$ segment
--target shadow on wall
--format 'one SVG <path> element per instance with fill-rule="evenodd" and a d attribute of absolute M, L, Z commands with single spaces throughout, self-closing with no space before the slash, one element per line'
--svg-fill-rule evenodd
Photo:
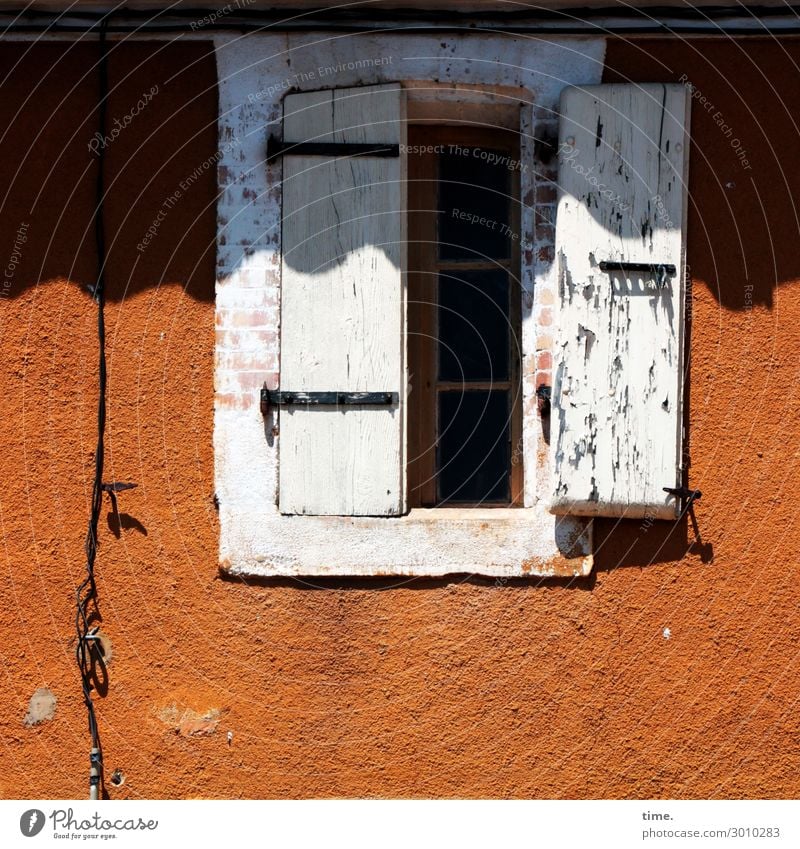
<path fill-rule="evenodd" d="M 756 305 L 772 306 L 775 287 L 800 279 L 800 254 L 793 248 L 800 230 L 800 210 L 795 200 L 800 194 L 800 145 L 796 144 L 800 131 L 795 116 L 800 114 L 800 87 L 788 84 L 776 89 L 779 82 L 796 78 L 800 64 L 800 44 L 783 40 L 778 50 L 773 39 L 748 38 L 746 47 L 718 40 L 638 39 L 610 37 L 603 82 L 673 82 L 691 86 L 692 95 L 687 254 L 690 276 L 696 285 L 703 285 L 728 310 L 747 310 Z"/>
<path fill-rule="evenodd" d="M 636 520 L 596 519 L 594 525 L 595 562 L 594 567 L 596 572 L 608 572 L 614 569 L 628 567 L 642 568 L 661 563 L 678 562 L 687 557 L 698 557 L 702 563 L 712 563 L 714 554 L 713 543 L 702 537 L 699 525 L 689 515 L 684 515 L 675 522 L 659 520 Z"/>
<path fill-rule="evenodd" d="M 13 297 L 41 281 L 67 279 L 88 287 L 96 274 L 91 214 L 95 206 L 96 151 L 104 144 L 107 157 L 108 187 L 109 298 L 116 299 L 165 282 L 181 282 L 195 299 L 212 300 L 213 287 L 198 268 L 214 261 L 217 142 L 215 123 L 208 123 L 207 98 L 216 101 L 216 77 L 210 44 L 154 44 L 112 44 L 110 54 L 110 101 L 106 136 L 98 138 L 96 44 L 6 44 L 0 59 L 0 85 L 8 119 L 0 141 L 0 176 L 6 189 L 0 209 L 5 248 L 0 260 L 11 275 L 3 278 L 3 297 Z M 800 113 L 800 87 L 787 85 L 776 93 L 766 81 L 790 79 L 800 64 L 800 46 L 786 41 L 778 51 L 771 40 L 749 39 L 747 53 L 716 41 L 641 40 L 639 53 L 613 38 L 609 40 L 605 81 L 638 80 L 693 83 L 693 99 L 688 258 L 692 280 L 708 287 L 723 306 L 736 311 L 760 304 L 772 306 L 774 287 L 800 278 L 800 256 L 793 248 L 800 226 L 800 215 L 793 200 L 800 194 L 800 153 L 794 116 Z M 186 101 L 186 90 L 199 93 Z"/>
<path fill-rule="evenodd" d="M 608 38 L 604 82 L 676 82 L 692 86 L 691 145 L 689 172 L 689 215 L 687 245 L 688 274 L 695 284 L 704 286 L 727 310 L 747 310 L 756 304 L 772 308 L 776 286 L 800 279 L 800 254 L 795 248 L 800 230 L 800 211 L 796 202 L 800 189 L 800 131 L 795 117 L 800 113 L 800 86 L 787 82 L 797 79 L 800 62 L 800 43 L 785 39 L 778 48 L 774 39 L 747 39 L 746 45 L 725 40 L 632 39 Z"/>
<path fill-rule="evenodd" d="M 3 298 L 12 298 L 41 283 L 69 280 L 88 293 L 98 271 L 93 216 L 97 201 L 98 152 L 105 149 L 107 276 L 107 299 L 116 301 L 165 284 L 179 284 L 195 299 L 213 302 L 216 229 L 216 178 L 217 152 L 216 107 L 216 72 L 211 44 L 176 44 L 168 42 L 111 44 L 109 50 L 109 98 L 105 134 L 98 126 L 98 46 L 90 43 L 5 43 L 0 58 L 0 88 L 7 121 L 0 139 L 0 185 L 5 187 L 0 213 Z"/>

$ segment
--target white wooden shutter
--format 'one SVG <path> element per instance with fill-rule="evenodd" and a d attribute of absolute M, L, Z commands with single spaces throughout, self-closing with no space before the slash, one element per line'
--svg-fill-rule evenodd
<path fill-rule="evenodd" d="M 405 100 L 400 85 L 382 85 L 289 95 L 284 99 L 283 143 L 382 143 L 400 145 L 400 157 L 295 155 L 289 150 L 283 155 L 283 194 L 280 388 L 284 391 L 396 392 L 399 402 L 389 406 L 281 406 L 279 433 L 279 509 L 284 513 L 343 515 L 398 515 L 405 510 L 404 478 L 405 404 L 405 233 Z"/>
<path fill-rule="evenodd" d="M 675 518 L 678 502 L 663 489 L 681 486 L 682 416 L 682 352 L 684 329 L 684 274 L 689 98 L 686 86 L 614 84 L 565 89 L 561 99 L 559 162 L 560 191 L 556 227 L 559 296 L 552 395 L 551 444 L 554 478 L 552 512 L 613 516 Z M 665 275 L 660 271 L 600 270 L 601 261 L 675 266 L 675 275 Z"/>

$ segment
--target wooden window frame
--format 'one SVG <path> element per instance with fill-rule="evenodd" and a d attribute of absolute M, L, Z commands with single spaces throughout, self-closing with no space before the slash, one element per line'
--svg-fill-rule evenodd
<path fill-rule="evenodd" d="M 522 358 L 521 309 L 520 190 L 519 169 L 511 169 L 510 229 L 518 238 L 511 238 L 509 260 L 464 261 L 439 259 L 436 250 L 438 243 L 437 152 L 414 153 L 408 172 L 408 365 L 410 380 L 407 416 L 408 439 L 407 490 L 409 508 L 437 507 L 436 451 L 438 392 L 462 388 L 462 384 L 439 380 L 437 372 L 437 280 L 439 272 L 504 268 L 509 274 L 509 319 L 511 326 L 509 376 L 507 380 L 469 382 L 469 390 L 505 390 L 510 392 L 509 501 L 449 502 L 440 509 L 455 507 L 507 508 L 524 506 L 524 471 L 521 450 L 523 429 L 521 364 Z M 483 147 L 506 152 L 510 162 L 520 162 L 519 133 L 505 129 L 458 125 L 433 127 L 422 123 L 408 126 L 408 144 L 411 151 L 417 146 L 459 145 L 465 147 Z"/>

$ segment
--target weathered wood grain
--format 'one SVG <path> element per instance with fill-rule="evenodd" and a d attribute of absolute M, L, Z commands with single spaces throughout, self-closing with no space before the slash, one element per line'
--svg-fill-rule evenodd
<path fill-rule="evenodd" d="M 404 512 L 405 370 L 405 187 L 404 158 L 300 156 L 284 155 L 280 384 L 284 391 L 396 392 L 399 402 L 391 406 L 289 407 L 280 411 L 280 509 L 282 513 L 349 515 L 396 515 Z M 288 95 L 284 102 L 283 141 L 405 143 L 404 95 L 397 84 Z"/>
<path fill-rule="evenodd" d="M 680 485 L 681 478 L 685 228 L 689 98 L 684 85 L 606 85 L 566 89 L 562 96 L 559 142 L 559 196 L 556 231 L 556 251 L 559 268 L 558 330 L 554 354 L 553 419 L 553 512 L 593 515 L 670 518 L 676 516 L 677 502 L 662 489 Z M 601 271 L 602 261 L 675 264 L 675 276 L 644 272 Z"/>

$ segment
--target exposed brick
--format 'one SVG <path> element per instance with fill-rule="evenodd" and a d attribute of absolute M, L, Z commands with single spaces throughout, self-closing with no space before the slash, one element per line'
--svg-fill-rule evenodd
<path fill-rule="evenodd" d="M 267 370 L 272 371 L 277 370 L 278 361 L 277 352 L 251 351 L 243 351 L 233 352 L 219 351 L 216 355 L 216 368 L 228 371 L 249 371 L 256 370 L 260 371 Z"/>
<path fill-rule="evenodd" d="M 539 335 L 536 339 L 536 347 L 537 351 L 548 351 L 552 350 L 553 340 L 552 335 Z"/>
<path fill-rule="evenodd" d="M 538 325 L 543 326 L 548 326 L 552 325 L 553 321 L 553 316 L 552 309 L 548 307 L 541 310 L 539 313 L 537 320 Z"/>
<path fill-rule="evenodd" d="M 274 271 L 266 267 L 262 268 L 251 268 L 241 271 L 236 271 L 230 275 L 229 281 L 239 288 L 265 288 L 274 292 L 277 296 L 279 289 L 279 275 Z"/>
<path fill-rule="evenodd" d="M 525 399 L 523 407 L 523 414 L 525 418 L 531 417 L 534 414 L 538 407 L 538 400 L 535 395 Z"/>
<path fill-rule="evenodd" d="M 552 354 L 548 351 L 543 351 L 538 353 L 536 359 L 536 364 L 537 372 L 542 372 L 551 370 L 552 366 Z"/>
<path fill-rule="evenodd" d="M 538 305 L 543 306 L 552 305 L 555 299 L 554 294 L 551 288 L 544 286 L 542 286 L 537 289 L 536 298 Z"/>
<path fill-rule="evenodd" d="M 255 406 L 260 400 L 256 393 L 251 393 L 243 394 L 231 392 L 225 393 L 215 392 L 215 407 L 218 409 L 247 410 Z"/>
<path fill-rule="evenodd" d="M 557 183 L 557 166 L 547 163 L 540 163 L 538 165 L 534 175 L 537 183 L 545 183 L 552 182 Z"/>
<path fill-rule="evenodd" d="M 216 348 L 218 352 L 250 351 L 269 352 L 278 350 L 278 332 L 276 328 L 272 328 L 237 330 L 222 328 L 216 328 Z"/>
<path fill-rule="evenodd" d="M 536 370 L 536 365 L 535 356 L 527 356 L 523 358 L 522 371 L 523 377 L 526 381 L 530 381 L 533 386 L 532 380 Z"/>
<path fill-rule="evenodd" d="M 555 250 L 554 245 L 550 244 L 551 245 L 544 245 L 539 247 L 536 254 L 538 261 L 545 263 L 552 263 L 555 258 Z"/>
<path fill-rule="evenodd" d="M 553 183 L 548 181 L 546 182 L 542 181 L 537 185 L 536 192 L 536 204 L 555 204 L 557 200 L 557 186 Z"/>
<path fill-rule="evenodd" d="M 265 381 L 269 383 L 269 378 L 275 377 L 273 373 L 266 370 L 242 371 L 227 371 L 218 368 L 215 373 L 215 390 L 222 393 L 239 392 L 255 392 L 262 387 Z"/>
<path fill-rule="evenodd" d="M 220 309 L 216 311 L 215 322 L 218 327 L 240 328 L 245 327 L 274 327 L 276 322 L 277 314 L 276 309 L 235 308 L 237 309 Z"/>
<path fill-rule="evenodd" d="M 236 309 L 269 308 L 277 311 L 278 303 L 278 293 L 270 287 L 263 286 L 246 288 L 236 285 L 222 284 L 217 287 L 216 296 L 216 307 L 218 311 L 226 309 Z"/>
<path fill-rule="evenodd" d="M 543 243 L 548 244 L 553 243 L 555 238 L 555 229 L 554 224 L 540 224 L 535 227 L 535 239 L 538 245 Z"/>

